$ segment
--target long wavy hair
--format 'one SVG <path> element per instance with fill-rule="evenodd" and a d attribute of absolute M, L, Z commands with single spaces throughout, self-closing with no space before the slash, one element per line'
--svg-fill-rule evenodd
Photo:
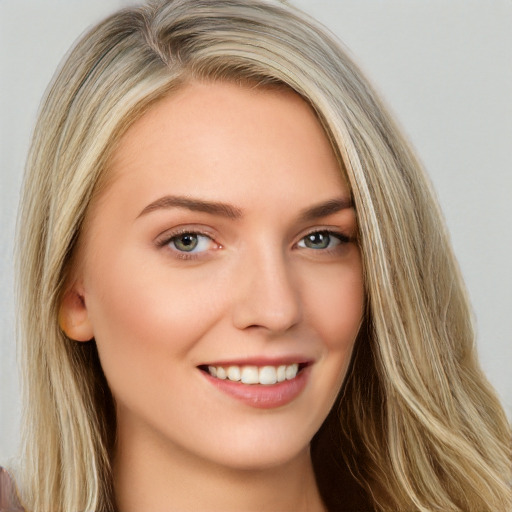
<path fill-rule="evenodd" d="M 60 330 L 57 313 L 89 202 L 108 184 L 108 160 L 128 127 L 162 97 L 192 81 L 233 81 L 257 87 L 282 86 L 293 90 L 313 107 L 338 158 L 340 169 L 350 186 L 357 215 L 367 301 L 365 320 L 357 341 L 349 373 L 334 409 L 313 441 L 312 451 L 318 483 L 327 506 L 338 503 L 335 494 L 343 489 L 342 466 L 357 481 L 374 509 L 393 511 L 503 511 L 511 507 L 511 436 L 509 424 L 493 390 L 477 364 L 470 305 L 433 192 L 416 158 L 366 79 L 326 30 L 299 11 L 284 4 L 255 0 L 169 0 L 121 10 L 95 27 L 80 40 L 60 67 L 43 100 L 27 165 L 20 210 L 17 254 L 18 276 L 19 333 L 23 366 L 24 425 L 21 489 L 27 510 L 35 512 L 115 511 L 111 465 L 116 426 L 114 404 L 93 343 L 75 343 Z"/>

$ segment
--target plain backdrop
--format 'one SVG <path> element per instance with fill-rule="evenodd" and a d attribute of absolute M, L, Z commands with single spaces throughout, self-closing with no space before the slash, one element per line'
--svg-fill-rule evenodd
<path fill-rule="evenodd" d="M 340 38 L 391 108 L 419 155 L 436 187 L 476 313 L 479 351 L 483 368 L 503 399 L 508 414 L 512 417 L 512 228 L 512 155 L 512 0 L 296 0 L 291 2 L 315 16 Z M 70 46 L 83 31 L 115 9 L 135 2 L 117 0 L 0 0 L 0 463 L 8 463 L 16 454 L 19 441 L 20 406 L 15 341 L 15 317 L 13 299 L 13 244 L 17 204 L 25 157 L 39 101 L 57 65 Z"/>

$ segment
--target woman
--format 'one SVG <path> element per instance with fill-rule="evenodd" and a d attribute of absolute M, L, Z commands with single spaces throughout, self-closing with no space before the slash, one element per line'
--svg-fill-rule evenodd
<path fill-rule="evenodd" d="M 20 214 L 19 287 L 26 394 L 22 496 L 27 510 L 336 510 L 506 510 L 510 505 L 510 429 L 496 397 L 478 367 L 468 303 L 435 200 L 417 161 L 363 77 L 338 46 L 311 21 L 290 7 L 258 1 L 176 1 L 120 11 L 88 33 L 71 53 L 52 84 L 35 131 Z"/>

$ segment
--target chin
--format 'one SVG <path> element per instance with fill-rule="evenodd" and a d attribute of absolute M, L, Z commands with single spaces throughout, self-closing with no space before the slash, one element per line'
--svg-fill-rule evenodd
<path fill-rule="evenodd" d="M 267 470 L 273 468 L 278 468 L 309 456 L 310 441 L 313 435 L 299 435 L 291 429 L 286 432 L 249 432 L 245 430 L 239 431 L 240 435 L 232 435 L 228 442 L 223 443 L 219 438 L 215 444 L 215 453 L 205 456 L 219 465 L 230 469 L 242 471 L 252 471 Z"/>

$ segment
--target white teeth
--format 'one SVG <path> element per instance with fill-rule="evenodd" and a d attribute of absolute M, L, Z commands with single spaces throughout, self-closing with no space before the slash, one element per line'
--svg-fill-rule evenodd
<path fill-rule="evenodd" d="M 299 364 L 295 363 L 294 364 L 287 366 L 285 371 L 286 379 L 289 380 L 293 379 L 297 374 L 298 370 L 298 365 Z"/>
<path fill-rule="evenodd" d="M 271 366 L 264 366 L 259 371 L 259 380 L 260 384 L 269 385 L 275 384 L 277 381 L 277 372 L 275 367 Z"/>
<path fill-rule="evenodd" d="M 242 368 L 241 373 L 241 379 L 242 383 L 247 384 L 258 384 L 259 382 L 259 375 L 258 368 L 255 366 L 246 366 Z"/>
<path fill-rule="evenodd" d="M 241 380 L 241 376 L 240 367 L 236 366 L 229 366 L 227 372 L 227 378 L 232 381 L 239 381 Z"/>
<path fill-rule="evenodd" d="M 290 365 L 271 366 L 269 365 L 260 367 L 254 366 L 240 366 L 232 365 L 226 368 L 221 366 L 208 366 L 208 373 L 212 376 L 223 380 L 227 379 L 231 381 L 239 382 L 240 381 L 244 384 L 253 384 L 272 385 L 286 380 L 290 380 L 296 377 L 299 370 L 299 364 L 295 363 Z"/>

